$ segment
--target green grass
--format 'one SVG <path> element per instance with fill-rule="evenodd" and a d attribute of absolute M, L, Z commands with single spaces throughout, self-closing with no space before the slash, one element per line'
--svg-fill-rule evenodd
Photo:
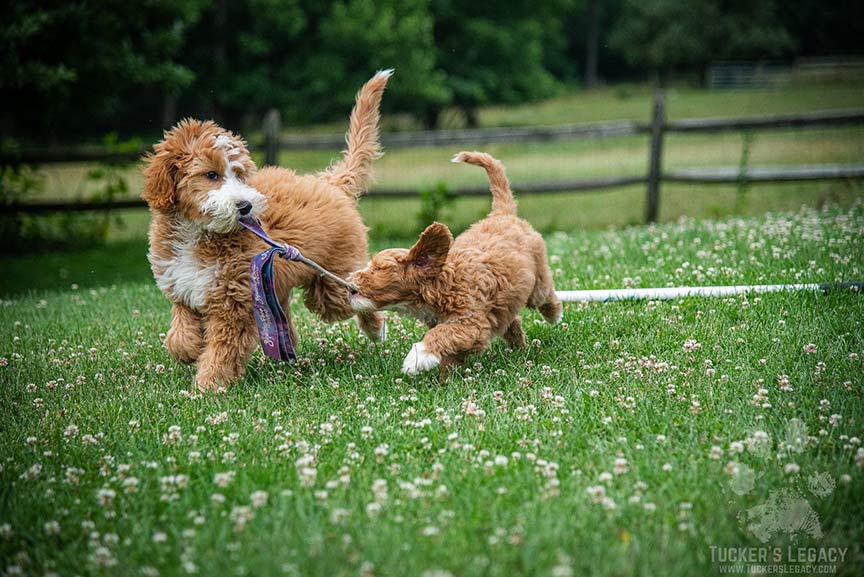
<path fill-rule="evenodd" d="M 294 311 L 301 335 L 296 366 L 277 365 L 256 352 L 245 379 L 221 396 L 188 395 L 194 371 L 171 360 L 159 341 L 169 323 L 170 307 L 150 280 L 114 278 L 140 253 L 132 246 L 112 264 L 89 254 L 96 274 L 76 269 L 63 276 L 52 259 L 45 268 L 56 275 L 52 291 L 8 297 L 0 306 L 0 571 L 33 575 L 441 575 L 691 575 L 720 573 L 711 547 L 780 547 L 780 566 L 797 573 L 803 566 L 787 558 L 787 547 L 848 548 L 835 574 L 858 575 L 864 571 L 864 453 L 860 453 L 864 412 L 864 300 L 853 294 L 782 293 L 720 299 L 566 305 L 563 325 L 550 327 L 531 311 L 524 316 L 531 347 L 513 352 L 497 342 L 446 383 L 429 374 L 413 380 L 399 374 L 402 357 L 424 331 L 411 320 L 391 316 L 388 342 L 370 345 L 352 323 L 322 324 L 295 302 Z M 703 221 L 687 218 L 658 226 L 549 235 L 548 247 L 558 289 L 851 280 L 864 278 L 864 204 Z M 765 544 L 747 530 L 743 515 L 787 490 L 807 503 L 820 523 L 821 538 L 793 531 L 787 519 Z M 802 448 L 786 432 L 801 420 L 810 439 Z M 759 451 L 760 430 L 769 435 L 770 451 Z M 216 475 L 234 473 L 226 487 L 217 486 Z M 813 484 L 824 473 L 828 492 Z"/>

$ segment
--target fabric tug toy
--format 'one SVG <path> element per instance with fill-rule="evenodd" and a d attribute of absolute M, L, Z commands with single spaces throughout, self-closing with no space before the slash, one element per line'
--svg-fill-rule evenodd
<path fill-rule="evenodd" d="M 314 269 L 322 276 L 326 276 L 344 286 L 353 293 L 358 292 L 356 287 L 325 269 L 313 261 L 303 256 L 297 248 L 290 245 L 277 243 L 264 231 L 259 220 L 250 215 L 239 218 L 240 224 L 272 247 L 260 253 L 253 258 L 250 268 L 250 284 L 252 292 L 254 314 L 262 348 L 266 356 L 283 362 L 293 362 L 297 357 L 291 341 L 287 318 L 276 295 L 273 262 L 276 255 L 291 261 L 301 262 Z"/>

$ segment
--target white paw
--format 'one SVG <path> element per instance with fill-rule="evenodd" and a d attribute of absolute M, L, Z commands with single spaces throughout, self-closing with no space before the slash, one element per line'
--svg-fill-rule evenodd
<path fill-rule="evenodd" d="M 563 315 L 563 309 L 557 313 L 554 318 L 552 323 L 551 324 L 555 325 L 562 321 Z"/>
<path fill-rule="evenodd" d="M 402 368 L 402 372 L 410 376 L 414 376 L 420 372 L 430 370 L 436 367 L 440 364 L 440 358 L 433 354 L 427 351 L 424 343 L 418 342 L 413 345 L 404 360 Z"/>
<path fill-rule="evenodd" d="M 386 340 L 388 332 L 387 320 L 383 318 L 381 326 L 377 334 L 377 342 L 382 342 Z"/>

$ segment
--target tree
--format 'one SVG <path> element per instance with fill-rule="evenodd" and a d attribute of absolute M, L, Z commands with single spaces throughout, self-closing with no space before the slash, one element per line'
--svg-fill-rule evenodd
<path fill-rule="evenodd" d="M 231 2 L 220 0 L 202 19 L 189 38 L 190 47 L 183 61 L 197 74 L 198 79 L 182 100 L 186 112 L 217 117 L 229 126 L 244 129 L 271 107 L 279 108 L 290 122 L 305 123 L 344 117 L 351 107 L 356 91 L 378 69 L 397 68 L 396 80 L 389 87 L 385 105 L 416 113 L 428 102 L 448 102 L 450 97 L 441 72 L 435 68 L 431 15 L 424 0 L 392 0 L 386 3 L 367 0 L 235 0 Z"/>
<path fill-rule="evenodd" d="M 159 109 L 162 100 L 152 97 L 163 92 L 177 92 L 191 83 L 193 75 L 189 69 L 177 64 L 174 57 L 183 45 L 186 30 L 197 18 L 204 0 L 177 2 L 170 0 L 152 0 L 145 4 L 120 0 L 96 0 L 85 2 L 19 0 L 4 3 L 0 11 L 0 96 L 5 104 L 0 115 L 3 132 L 35 134 L 91 133 L 123 127 L 130 109 L 138 106 Z"/>
<path fill-rule="evenodd" d="M 625 0 L 610 41 L 612 46 L 622 54 L 631 66 L 647 68 L 662 75 L 675 70 L 703 68 L 712 61 L 737 58 L 760 59 L 778 56 L 792 48 L 792 39 L 778 19 L 778 11 L 774 0 Z"/>
<path fill-rule="evenodd" d="M 480 3 L 460 2 L 453 0 L 432 0 L 432 10 L 435 20 L 436 65 L 446 74 L 446 83 L 452 93 L 452 104 L 462 109 L 470 127 L 477 124 L 476 110 L 479 106 L 494 103 L 515 103 L 550 95 L 559 85 L 545 65 L 544 51 L 550 40 L 561 38 L 561 22 L 558 17 L 562 3 L 548 2 L 539 4 L 525 0 L 497 2 L 492 9 Z M 426 125 L 431 128 L 436 126 L 441 108 L 433 102 L 426 109 Z"/>

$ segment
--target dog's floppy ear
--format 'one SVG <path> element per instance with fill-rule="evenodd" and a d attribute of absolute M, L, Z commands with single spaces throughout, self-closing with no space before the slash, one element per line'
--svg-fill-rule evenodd
<path fill-rule="evenodd" d="M 174 205 L 177 185 L 177 178 L 179 170 L 178 163 L 179 158 L 175 151 L 164 142 L 155 145 L 155 153 L 148 153 L 144 158 L 146 165 L 142 172 L 145 179 L 144 189 L 141 196 L 151 208 L 163 210 L 170 208 Z"/>
<path fill-rule="evenodd" d="M 426 228 L 415 245 L 410 250 L 405 259 L 406 264 L 432 272 L 436 272 L 444 263 L 452 243 L 452 235 L 449 229 L 443 224 L 435 222 Z"/>

